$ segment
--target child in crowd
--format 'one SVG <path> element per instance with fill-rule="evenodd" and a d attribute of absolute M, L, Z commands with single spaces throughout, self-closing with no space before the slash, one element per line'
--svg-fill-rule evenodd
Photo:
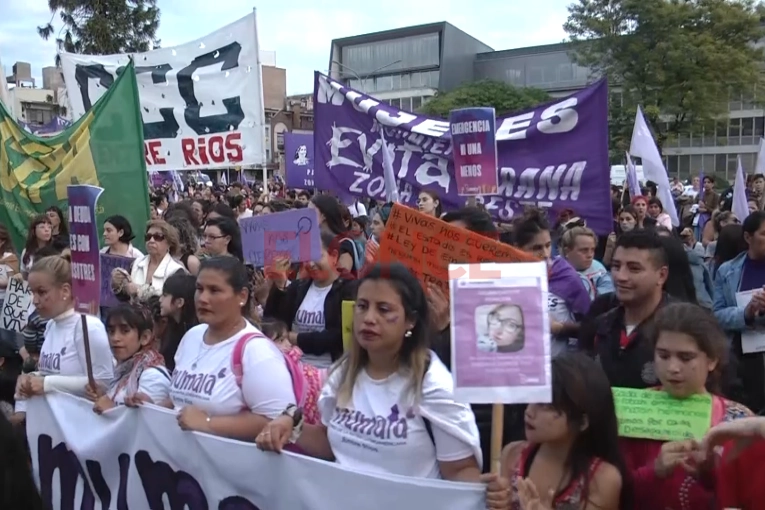
<path fill-rule="evenodd" d="M 318 413 L 317 402 L 310 400 L 315 400 L 315 396 L 319 394 L 326 378 L 327 374 L 327 370 L 317 368 L 312 365 L 300 361 L 303 355 L 303 351 L 298 346 L 291 343 L 288 338 L 288 329 L 285 323 L 279 320 L 271 319 L 265 319 L 260 323 L 260 328 L 264 335 L 272 339 L 282 352 L 301 368 L 306 383 L 308 387 L 306 393 L 306 400 L 304 408 L 304 412 L 306 423 L 315 424 L 320 423 L 320 417 Z"/>

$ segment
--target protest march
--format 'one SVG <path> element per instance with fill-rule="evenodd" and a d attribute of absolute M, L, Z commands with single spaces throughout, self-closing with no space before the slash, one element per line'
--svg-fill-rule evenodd
<path fill-rule="evenodd" d="M 181 45 L 120 54 L 57 53 L 73 117 L 39 125 L 23 122 L 0 96 L 0 444 L 3 475 L 0 510 L 339 510 L 425 510 L 638 510 L 765 509 L 765 149 L 751 169 L 738 162 L 734 180 L 721 189 L 714 176 L 698 171 L 685 184 L 667 172 L 650 111 L 638 105 L 619 183 L 614 185 L 608 132 L 612 127 L 608 77 L 595 77 L 580 89 L 519 111 L 500 111 L 481 103 L 452 109 L 446 119 L 404 109 L 322 69 L 313 73 L 313 132 L 283 133 L 285 173 L 269 176 L 263 166 L 268 149 L 258 22 L 255 12 Z"/>

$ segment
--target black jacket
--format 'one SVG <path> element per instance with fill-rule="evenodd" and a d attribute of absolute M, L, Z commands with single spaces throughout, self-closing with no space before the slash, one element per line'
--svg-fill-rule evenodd
<path fill-rule="evenodd" d="M 653 315 L 637 326 L 628 337 L 629 341 L 625 346 L 621 345 L 622 334 L 626 336 L 624 320 L 624 308 L 619 306 L 599 316 L 596 320 L 596 330 L 593 345 L 593 352 L 607 375 L 612 387 L 621 387 L 643 389 L 656 386 L 660 384 L 654 369 L 654 348 L 650 337 L 653 321 Z M 666 294 L 655 312 L 668 304 L 681 302 Z"/>
<path fill-rule="evenodd" d="M 342 331 L 342 300 L 355 300 L 356 282 L 341 277 L 335 281 L 325 299 L 324 306 L 325 330 L 317 332 L 299 333 L 297 337 L 297 345 L 305 354 L 318 355 L 329 353 L 334 361 L 343 354 Z M 274 286 L 270 292 L 265 305 L 263 315 L 283 321 L 291 329 L 296 314 L 312 283 L 312 279 L 299 279 L 290 284 L 283 292 Z"/>

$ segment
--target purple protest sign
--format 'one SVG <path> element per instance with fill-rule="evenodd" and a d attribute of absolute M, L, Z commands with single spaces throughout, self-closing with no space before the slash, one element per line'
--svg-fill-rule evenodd
<path fill-rule="evenodd" d="M 103 189 L 99 187 L 88 185 L 69 185 L 67 189 L 69 212 L 70 240 L 72 281 L 72 290 L 76 312 L 98 315 L 100 305 L 101 283 L 99 243 L 99 231 L 95 215 L 97 201 Z"/>
<path fill-rule="evenodd" d="M 119 302 L 112 289 L 111 284 L 111 276 L 114 269 L 119 268 L 125 269 L 130 274 L 132 264 L 135 259 L 126 257 L 111 255 L 104 253 L 100 253 L 100 306 L 107 308 L 117 306 Z"/>
<path fill-rule="evenodd" d="M 612 231 L 612 215 L 610 193 L 610 167 L 608 159 L 608 93 L 606 81 L 602 80 L 565 98 L 521 112 L 497 118 L 498 194 L 482 195 L 476 198 L 497 221 L 509 221 L 528 204 L 548 208 L 553 216 L 565 209 L 571 209 L 601 235 Z M 421 190 L 436 192 L 447 210 L 457 209 L 465 203 L 456 190 L 449 122 L 399 110 L 316 72 L 314 93 L 315 179 L 317 186 L 325 179 L 331 184 L 326 188 L 384 200 L 385 191 L 380 130 L 384 127 L 385 143 L 394 156 L 393 167 L 398 181 L 400 202 L 413 206 Z"/>
<path fill-rule="evenodd" d="M 314 155 L 313 134 L 293 133 L 284 133 L 284 139 L 286 170 L 286 184 L 288 188 L 307 189 L 316 187 L 314 181 Z"/>
<path fill-rule="evenodd" d="M 278 257 L 288 257 L 291 262 L 306 262 L 319 260 L 322 255 L 322 246 L 317 211 L 312 208 L 305 208 L 241 219 L 239 223 L 242 236 L 242 242 L 245 261 L 257 267 L 267 266 L 273 263 Z"/>
<path fill-rule="evenodd" d="M 496 129 L 495 108 L 480 107 L 452 110 L 449 116 L 457 192 L 461 196 L 492 195 L 498 193 L 497 146 L 495 134 Z"/>
<path fill-rule="evenodd" d="M 544 262 L 532 263 L 449 265 L 450 274 L 459 273 L 458 269 L 463 268 L 467 276 L 450 280 L 452 352 L 452 368 L 456 398 L 471 403 L 541 403 L 550 401 L 551 393 L 549 322 L 547 317 L 546 266 Z M 476 279 L 469 276 L 481 271 L 489 271 L 501 274 L 500 278 Z"/>

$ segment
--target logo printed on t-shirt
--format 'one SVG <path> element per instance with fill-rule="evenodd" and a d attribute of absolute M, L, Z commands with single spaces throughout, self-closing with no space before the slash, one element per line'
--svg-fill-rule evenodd
<path fill-rule="evenodd" d="M 299 309 L 296 314 L 295 318 L 295 322 L 299 324 L 304 327 L 321 326 L 325 324 L 324 317 L 324 311 L 322 310 L 308 311 L 303 309 Z"/>
<path fill-rule="evenodd" d="M 39 368 L 41 371 L 48 372 L 60 371 L 60 362 L 61 358 L 66 352 L 66 345 L 57 353 L 42 353 L 39 360 Z"/>
<path fill-rule="evenodd" d="M 198 373 L 190 372 L 186 370 L 175 370 L 172 375 L 171 386 L 179 392 L 201 396 L 211 396 L 217 381 L 225 376 L 227 372 L 225 367 L 219 370 L 217 374 L 211 374 L 202 372 Z"/>
<path fill-rule="evenodd" d="M 397 404 L 391 407 L 391 412 L 387 417 L 375 416 L 370 417 L 359 411 L 345 408 L 337 408 L 331 423 L 359 435 L 367 436 L 377 443 L 392 444 L 400 444 L 407 439 L 409 425 L 407 421 L 415 417 L 413 410 L 409 408 L 406 413 L 402 415 Z"/>

